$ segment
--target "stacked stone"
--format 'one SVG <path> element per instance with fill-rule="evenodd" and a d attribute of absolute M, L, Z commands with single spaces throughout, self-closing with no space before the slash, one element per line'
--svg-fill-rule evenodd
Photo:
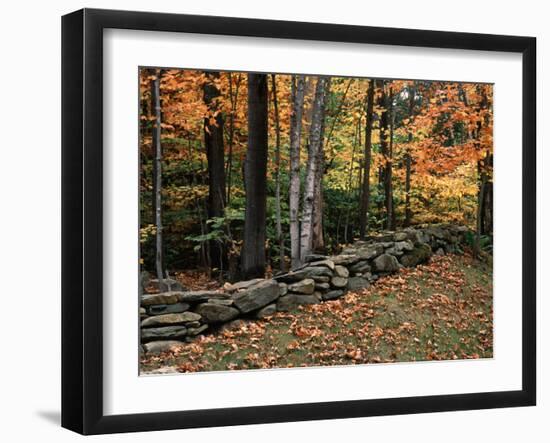
<path fill-rule="evenodd" d="M 381 276 L 396 272 L 403 267 L 413 267 L 425 262 L 435 253 L 439 254 L 461 252 L 467 231 L 464 227 L 448 225 L 444 226 L 429 226 L 421 228 L 408 228 L 398 232 L 384 232 L 344 248 L 340 254 L 329 257 L 315 254 L 307 257 L 303 266 L 290 272 L 276 276 L 271 279 L 257 279 L 224 285 L 223 291 L 184 291 L 174 283 L 170 285 L 168 291 L 155 294 L 141 294 L 141 341 L 145 352 L 152 353 L 168 350 L 183 342 L 191 340 L 215 326 L 234 320 L 238 317 L 253 318 L 262 318 L 272 315 L 278 311 L 290 311 L 301 305 L 314 304 L 339 298 L 349 290 L 355 291 L 366 288 Z"/>

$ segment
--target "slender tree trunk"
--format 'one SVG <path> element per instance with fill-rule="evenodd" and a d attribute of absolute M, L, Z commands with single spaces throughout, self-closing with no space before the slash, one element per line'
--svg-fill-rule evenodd
<path fill-rule="evenodd" d="M 346 213 L 344 229 L 344 241 L 347 243 L 351 242 L 352 236 L 349 231 L 349 227 L 351 208 L 354 202 L 352 197 L 353 189 L 353 169 L 355 161 L 356 152 L 358 144 L 358 134 L 360 131 L 360 122 L 359 120 L 355 128 L 355 132 L 352 145 L 352 155 L 350 161 L 348 173 L 348 179 L 347 190 L 348 192 Z"/>
<path fill-rule="evenodd" d="M 304 262 L 305 257 L 312 253 L 312 235 L 314 194 L 315 182 L 317 175 L 317 170 L 319 150 L 322 149 L 321 137 L 322 129 L 322 122 L 324 118 L 325 110 L 325 100 L 326 96 L 325 91 L 329 86 L 330 78 L 322 76 L 317 79 L 310 130 L 308 160 L 303 202 L 302 223 L 300 237 L 300 261 Z"/>
<path fill-rule="evenodd" d="M 386 219 L 385 227 L 388 227 L 388 195 L 386 185 L 387 187 L 387 180 L 386 176 L 388 170 L 387 166 L 389 151 L 388 143 L 389 137 L 389 119 L 388 104 L 385 81 L 382 81 L 382 92 L 379 101 L 379 105 L 382 109 L 380 117 L 380 152 L 383 157 L 383 162 L 379 169 L 379 187 L 382 191 L 384 196 L 384 200 L 379 199 L 379 210 L 385 209 L 385 221 Z"/>
<path fill-rule="evenodd" d="M 225 164 L 223 137 L 223 119 L 221 109 L 218 101 L 220 96 L 220 92 L 215 82 L 220 76 L 219 72 L 206 72 L 207 80 L 203 87 L 203 92 L 204 102 L 207 107 L 208 113 L 204 121 L 204 137 L 206 152 L 208 163 L 209 188 L 208 203 L 208 216 L 210 219 L 216 217 L 223 217 L 226 200 L 225 172 L 224 168 Z M 226 262 L 226 254 L 224 245 L 217 241 L 212 241 L 210 247 L 212 255 L 211 260 L 213 266 L 223 269 Z"/>
<path fill-rule="evenodd" d="M 290 180 L 289 203 L 290 241 L 291 239 L 291 265 L 293 269 L 300 265 L 300 228 L 299 217 L 300 195 L 300 149 L 304 100 L 305 77 L 301 75 L 292 77 L 292 99 L 293 107 L 291 116 L 290 131 Z"/>
<path fill-rule="evenodd" d="M 323 229 L 323 213 L 324 209 L 323 194 L 323 179 L 325 171 L 324 135 L 325 131 L 325 119 L 324 116 L 321 122 L 320 143 L 316 159 L 317 163 L 314 191 L 313 220 L 312 235 L 312 249 L 314 252 L 325 253 L 326 251 Z M 330 82 L 325 89 L 324 107 L 326 110 L 326 105 L 328 102 L 330 91 Z"/>
<path fill-rule="evenodd" d="M 263 74 L 248 74 L 248 144 L 245 167 L 246 204 L 242 256 L 242 272 L 245 279 L 260 277 L 264 277 L 265 273 L 266 204 L 266 183 L 268 140 L 268 99 L 267 76 Z"/>
<path fill-rule="evenodd" d="M 393 102 L 393 91 L 390 87 L 388 100 L 389 108 L 389 122 L 390 126 L 389 131 L 389 137 L 388 152 L 386 164 L 385 181 L 385 199 L 387 218 L 387 229 L 391 230 L 395 230 L 396 224 L 393 200 L 393 137 L 395 116 Z"/>
<path fill-rule="evenodd" d="M 235 116 L 238 98 L 241 74 L 237 74 L 237 79 L 234 91 L 233 86 L 232 74 L 229 72 L 229 94 L 231 110 L 229 118 L 229 132 L 228 155 L 226 171 L 227 183 L 227 195 L 226 199 L 228 206 L 231 200 L 232 175 L 233 163 L 233 151 L 235 128 Z"/>
<path fill-rule="evenodd" d="M 405 155 L 405 169 L 406 167 L 405 176 L 405 215 L 404 226 L 406 227 L 410 226 L 412 218 L 412 214 L 410 202 L 411 182 L 411 168 L 412 164 L 411 153 L 411 146 L 413 139 L 413 135 L 411 130 L 408 135 L 408 144 Z M 409 119 L 411 122 L 414 115 L 414 107 L 416 91 L 414 87 L 409 87 Z"/>
<path fill-rule="evenodd" d="M 281 271 L 285 271 L 284 237 L 283 236 L 281 221 L 281 203 L 280 180 L 280 164 L 281 160 L 280 141 L 280 124 L 277 94 L 276 79 L 276 74 L 271 74 L 274 112 L 275 128 L 276 141 L 275 146 L 275 199 L 276 221 L 276 233 L 279 250 L 279 267 Z"/>
<path fill-rule="evenodd" d="M 478 196 L 478 201 L 476 217 L 476 234 L 474 248 L 474 255 L 479 256 L 481 250 L 480 245 L 480 238 L 482 234 L 483 226 L 483 214 L 484 200 L 486 185 L 487 178 L 485 172 L 482 171 L 480 174 L 480 182 Z"/>
<path fill-rule="evenodd" d="M 157 276 L 159 283 L 159 288 L 162 287 L 163 277 L 163 267 L 162 212 L 162 156 L 161 133 L 161 111 L 160 90 L 161 70 L 155 70 L 155 78 L 151 82 L 152 107 L 154 111 L 153 142 L 155 153 L 154 171 L 155 221 L 156 230 L 155 241 L 156 248 L 155 257 L 155 264 Z"/>
<path fill-rule="evenodd" d="M 485 160 L 486 166 L 486 183 L 484 196 L 483 203 L 484 203 L 483 210 L 483 221 L 482 234 L 492 236 L 493 232 L 493 183 L 492 178 L 493 158 L 493 154 L 487 151 Z"/>
<path fill-rule="evenodd" d="M 362 190 L 360 208 L 360 239 L 364 241 L 368 228 L 368 215 L 370 200 L 370 175 L 372 151 L 372 125 L 374 98 L 374 93 L 376 86 L 376 80 L 372 80 L 371 79 L 367 96 L 366 116 L 365 133 L 364 158 L 363 173 Z"/>

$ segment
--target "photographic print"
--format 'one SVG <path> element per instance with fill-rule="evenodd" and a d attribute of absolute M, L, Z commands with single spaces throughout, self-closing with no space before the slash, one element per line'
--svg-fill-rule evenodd
<path fill-rule="evenodd" d="M 140 261 L 139 290 L 140 375 L 157 374 L 493 358 L 492 246 L 493 242 L 493 84 L 453 81 L 325 76 L 285 73 L 254 73 L 154 67 L 139 68 L 140 137 L 139 226 Z"/>

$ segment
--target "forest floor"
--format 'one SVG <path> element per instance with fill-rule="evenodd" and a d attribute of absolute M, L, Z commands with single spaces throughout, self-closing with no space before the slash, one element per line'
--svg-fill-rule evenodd
<path fill-rule="evenodd" d="M 493 354 L 492 274 L 490 266 L 467 255 L 433 256 L 429 263 L 412 269 L 403 269 L 397 274 L 380 279 L 366 290 L 348 293 L 340 299 L 315 305 L 300 306 L 296 311 L 287 313 L 281 312 L 261 320 L 236 320 L 215 333 L 204 336 L 191 343 L 185 343 L 168 353 L 142 358 L 141 373 L 185 372 L 319 366 L 457 359 L 491 358 Z"/>

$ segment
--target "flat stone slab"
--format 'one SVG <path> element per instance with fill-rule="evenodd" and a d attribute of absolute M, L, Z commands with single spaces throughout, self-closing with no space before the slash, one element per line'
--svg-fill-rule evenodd
<path fill-rule="evenodd" d="M 195 312 L 201 315 L 202 319 L 205 323 L 220 323 L 229 321 L 235 318 L 239 315 L 239 310 L 233 307 L 216 304 L 208 303 L 199 304 L 195 309 Z"/>
<path fill-rule="evenodd" d="M 187 332 L 186 327 L 182 326 L 168 326 L 164 327 L 148 328 L 141 329 L 141 342 L 147 342 L 159 340 L 178 340 L 182 339 L 186 336 Z"/>
<path fill-rule="evenodd" d="M 141 306 L 159 305 L 162 304 L 166 305 L 167 304 L 174 304 L 178 302 L 178 294 L 180 293 L 174 292 L 164 292 L 166 293 L 150 294 L 145 294 L 141 296 Z"/>
<path fill-rule="evenodd" d="M 335 264 L 332 260 L 328 259 L 323 259 L 325 260 L 316 261 L 309 263 L 309 266 L 314 267 L 320 266 L 324 266 L 332 270 L 334 270 Z"/>
<path fill-rule="evenodd" d="M 208 329 L 208 325 L 206 324 L 196 327 L 190 328 L 188 328 L 187 335 L 188 337 L 191 336 L 193 337 L 198 335 Z"/>
<path fill-rule="evenodd" d="M 181 313 L 175 313 L 163 314 L 146 318 L 141 323 L 141 328 L 160 326 L 165 326 L 183 324 L 191 322 L 199 321 L 202 317 L 198 314 L 193 312 L 188 311 Z"/>
<path fill-rule="evenodd" d="M 187 311 L 190 307 L 190 304 L 186 303 L 176 303 L 174 304 L 170 304 L 150 305 L 146 307 L 145 313 L 149 315 L 158 315 L 172 313 L 179 313 Z"/>
<path fill-rule="evenodd" d="M 275 281 L 287 283 L 292 283 L 303 280 L 307 278 L 314 278 L 319 276 L 323 276 L 332 277 L 332 271 L 328 267 L 322 266 L 309 266 L 304 268 L 284 274 L 273 277 Z"/>
<path fill-rule="evenodd" d="M 265 280 L 261 278 L 257 278 L 250 280 L 237 282 L 232 284 L 228 284 L 224 285 L 224 290 L 227 292 L 234 292 L 244 290 L 261 282 Z"/>
<path fill-rule="evenodd" d="M 183 302 L 195 303 L 200 302 L 205 302 L 211 299 L 229 299 L 231 295 L 215 291 L 205 291 L 197 291 L 181 292 L 177 293 L 178 295 L 178 301 Z"/>

